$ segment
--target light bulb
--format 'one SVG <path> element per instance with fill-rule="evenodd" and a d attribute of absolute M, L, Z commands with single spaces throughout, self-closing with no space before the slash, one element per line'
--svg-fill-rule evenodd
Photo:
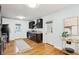
<path fill-rule="evenodd" d="M 23 16 L 17 16 L 17 18 L 21 19 L 25 19 L 25 17 Z"/>
<path fill-rule="evenodd" d="M 34 8 L 38 6 L 40 4 L 29 4 L 27 5 L 31 8 Z"/>

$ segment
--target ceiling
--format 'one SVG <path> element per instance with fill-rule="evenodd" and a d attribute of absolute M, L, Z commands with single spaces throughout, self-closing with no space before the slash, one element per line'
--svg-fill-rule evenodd
<path fill-rule="evenodd" d="M 51 14 L 62 9 L 67 7 L 68 6 L 70 5 L 66 4 L 41 4 L 36 8 L 30 8 L 26 5 L 22 4 L 5 4 L 1 5 L 2 7 L 2 16 L 6 17 L 15 18 L 17 17 L 15 16 L 25 16 L 27 20 L 28 19 L 29 19 L 41 17 Z"/>

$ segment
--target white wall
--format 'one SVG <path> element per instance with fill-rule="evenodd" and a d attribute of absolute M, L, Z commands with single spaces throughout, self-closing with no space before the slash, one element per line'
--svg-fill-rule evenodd
<path fill-rule="evenodd" d="M 43 28 L 44 33 L 44 37 L 43 40 L 44 38 L 43 42 L 46 43 L 52 44 L 53 45 L 60 49 L 62 49 L 62 40 L 60 38 L 61 33 L 64 31 L 64 19 L 68 17 L 79 16 L 79 5 L 73 5 L 71 6 L 66 8 L 62 10 L 52 14 L 45 17 L 43 17 L 44 21 L 44 25 L 43 23 L 44 29 Z M 49 38 L 46 38 L 46 33 L 45 35 L 46 30 L 45 32 L 46 28 L 46 26 L 45 22 L 49 20 L 52 20 L 53 22 L 53 32 L 50 36 L 49 34 Z M 49 41 L 50 42 L 48 42 L 48 41 Z M 73 47 L 74 49 L 74 46 Z"/>
<path fill-rule="evenodd" d="M 13 19 L 3 18 L 2 21 L 3 19 L 3 24 L 9 24 L 10 36 L 10 40 L 13 40 L 17 38 L 27 38 L 26 34 L 27 32 L 28 25 L 27 21 L 17 20 Z M 16 27 L 15 24 L 21 24 L 21 30 L 19 34 L 15 32 Z"/>

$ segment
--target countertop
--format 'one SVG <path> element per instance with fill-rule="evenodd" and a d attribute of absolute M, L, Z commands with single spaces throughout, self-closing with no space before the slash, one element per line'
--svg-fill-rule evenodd
<path fill-rule="evenodd" d="M 40 31 L 27 31 L 33 33 L 39 34 L 43 33 Z"/>

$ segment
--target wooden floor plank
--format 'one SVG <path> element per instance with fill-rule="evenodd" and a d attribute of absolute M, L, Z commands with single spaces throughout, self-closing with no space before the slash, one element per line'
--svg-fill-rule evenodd
<path fill-rule="evenodd" d="M 14 45 L 14 41 L 10 41 L 10 42 L 6 44 L 6 48 L 4 50 L 4 55 L 13 55 L 14 53 L 15 48 L 14 47 L 15 43 Z"/>
<path fill-rule="evenodd" d="M 60 50 L 56 48 L 52 45 L 45 43 L 37 43 L 31 40 L 27 39 L 25 39 L 25 42 L 29 44 L 33 49 L 26 51 L 22 52 L 24 53 L 20 53 L 18 54 L 25 55 L 65 55 L 65 53 L 64 53 Z"/>
<path fill-rule="evenodd" d="M 22 52 L 16 53 L 16 55 L 65 55 L 65 53 L 64 53 L 60 50 L 56 48 L 52 45 L 45 43 L 37 43 L 29 39 L 25 39 L 23 40 L 33 48 L 29 50 L 23 50 Z M 11 42 L 7 44 L 6 43 L 6 48 L 4 52 L 5 55 L 11 55 L 15 54 L 15 47 L 15 43 L 14 42 L 16 41 L 13 41 Z"/>

